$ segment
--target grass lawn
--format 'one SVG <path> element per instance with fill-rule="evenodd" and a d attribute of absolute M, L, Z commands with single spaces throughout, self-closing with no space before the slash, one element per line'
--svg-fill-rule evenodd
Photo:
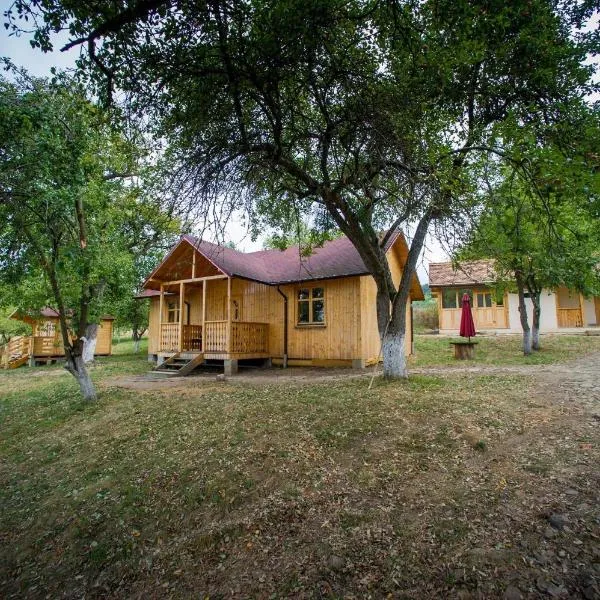
<path fill-rule="evenodd" d="M 583 504 L 594 506 L 585 495 L 597 491 L 597 432 L 574 419 L 585 407 L 568 408 L 536 389 L 531 378 L 519 376 L 414 377 L 408 382 L 388 383 L 378 380 L 369 392 L 366 378 L 260 385 L 189 378 L 179 388 L 159 391 L 135 391 L 112 387 L 113 376 L 147 372 L 145 349 L 133 356 L 129 342 L 115 345 L 115 356 L 100 359 L 92 374 L 102 393 L 96 405 L 82 405 L 73 379 L 56 366 L 0 372 L 0 596 L 5 597 L 146 597 L 359 598 L 500 597 L 515 577 L 524 591 L 524 576 L 535 591 L 538 574 L 552 569 L 534 562 L 549 547 L 566 548 L 570 570 L 557 585 L 576 591 L 584 588 L 579 565 L 593 559 L 594 532 L 584 508 L 573 530 L 577 540 L 551 538 L 545 548 L 533 548 L 547 526 L 547 514 L 563 509 L 564 490 L 573 488 Z M 600 349 L 600 338 L 546 339 L 545 363 Z M 501 355 L 507 364 L 522 364 L 523 358 L 507 356 L 518 340 L 482 339 L 479 361 L 486 363 Z M 413 365 L 446 364 L 447 341 L 418 337 L 419 354 Z"/>
<path fill-rule="evenodd" d="M 454 351 L 449 342 L 458 338 L 433 335 L 415 335 L 415 355 L 409 359 L 409 365 L 415 367 L 444 366 L 462 366 L 466 364 L 489 365 L 537 365 L 557 363 L 575 359 L 591 352 L 600 351 L 600 336 L 557 335 L 547 334 L 541 336 L 541 350 L 525 357 L 522 352 L 522 336 L 514 335 L 480 336 L 473 338 L 477 343 L 474 360 L 467 363 L 454 359 Z"/>

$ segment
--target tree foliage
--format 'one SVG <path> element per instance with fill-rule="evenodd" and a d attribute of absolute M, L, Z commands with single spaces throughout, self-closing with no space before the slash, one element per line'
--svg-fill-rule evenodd
<path fill-rule="evenodd" d="M 581 28 L 592 9 L 591 5 L 540 0 L 512 4 L 498 0 L 412 0 L 385 2 L 378 0 L 287 0 L 274 2 L 231 0 L 141 0 L 135 3 L 105 1 L 72 3 L 58 0 L 16 0 L 13 18 L 33 13 L 39 19 L 33 42 L 48 50 L 53 29 L 68 27 L 72 38 L 67 47 L 82 45 L 87 49 L 80 62 L 108 103 L 119 89 L 127 94 L 133 108 L 152 116 L 158 135 L 171 141 L 181 191 L 205 205 L 244 207 L 258 220 L 287 212 L 289 205 L 304 215 L 325 210 L 338 229 L 350 238 L 378 286 L 378 323 L 384 346 L 384 374 L 405 375 L 406 368 L 397 350 L 405 329 L 405 306 L 415 268 L 429 225 L 455 219 L 461 197 L 473 186 L 469 170 L 475 152 L 508 156 L 495 126 L 508 120 L 544 125 L 560 117 L 569 100 L 589 91 L 592 67 L 583 65 L 594 39 L 584 37 Z M 377 235 L 384 227 L 410 226 L 413 238 L 400 287 L 394 284 L 384 250 L 388 237 Z"/>
<path fill-rule="evenodd" d="M 60 313 L 67 368 L 77 379 L 85 396 L 93 400 L 95 393 L 82 359 L 87 326 L 98 322 L 100 315 L 123 295 L 131 295 L 139 274 L 136 269 L 136 256 L 148 249 L 159 235 L 173 226 L 171 218 L 163 213 L 159 200 L 142 193 L 134 178 L 143 174 L 138 145 L 131 143 L 122 132 L 113 127 L 103 111 L 87 100 L 80 86 L 63 77 L 52 83 L 30 78 L 20 72 L 14 82 L 0 80 L 0 137 L 2 141 L 0 171 L 0 244 L 4 250 L 0 263 L 0 278 L 21 308 L 34 310 L 50 304 Z"/>
<path fill-rule="evenodd" d="M 588 296 L 600 294 L 600 216 L 598 212 L 598 199 L 600 195 L 600 177 L 595 158 L 589 153 L 588 142 L 592 139 L 597 139 L 599 131 L 597 117 L 593 111 L 587 111 L 584 129 L 579 131 L 580 136 L 577 150 L 567 154 L 548 140 L 542 147 L 525 132 L 520 132 L 521 151 L 527 150 L 529 168 L 526 172 L 504 168 L 491 164 L 485 164 L 481 187 L 482 193 L 476 200 L 475 225 L 469 232 L 465 245 L 457 253 L 458 258 L 493 258 L 499 282 L 516 282 L 520 303 L 521 322 L 524 333 L 524 350 L 527 355 L 533 349 L 539 349 L 540 296 L 543 289 L 564 286 Z M 530 327 L 525 306 L 525 293 L 530 297 L 533 305 L 533 331 L 530 339 Z"/>

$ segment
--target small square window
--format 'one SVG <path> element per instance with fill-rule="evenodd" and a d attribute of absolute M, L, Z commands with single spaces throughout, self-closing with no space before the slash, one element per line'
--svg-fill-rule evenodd
<path fill-rule="evenodd" d="M 325 295 L 323 287 L 316 287 L 312 288 L 303 288 L 298 290 L 297 313 L 297 323 L 305 325 L 321 325 L 325 324 Z"/>

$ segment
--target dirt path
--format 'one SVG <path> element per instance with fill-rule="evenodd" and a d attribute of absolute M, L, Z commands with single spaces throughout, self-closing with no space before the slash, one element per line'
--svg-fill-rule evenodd
<path fill-rule="evenodd" d="M 598 386 L 598 379 L 600 375 L 600 354 L 595 354 L 572 363 L 545 365 L 512 365 L 498 366 L 483 364 L 411 368 L 410 375 L 455 376 L 467 376 L 512 375 L 535 376 L 548 381 L 563 383 L 568 382 L 580 388 L 588 390 Z M 227 384 L 238 385 L 255 384 L 260 385 L 283 384 L 298 384 L 322 382 L 351 378 L 364 378 L 371 377 L 374 369 L 379 376 L 382 368 L 380 366 L 375 369 L 371 367 L 362 371 L 355 371 L 344 368 L 325 369 L 321 368 L 293 367 L 286 369 L 262 369 L 258 368 L 244 369 L 233 377 L 227 379 Z M 186 378 L 168 377 L 153 373 L 134 376 L 121 376 L 108 379 L 104 382 L 104 387 L 118 387 L 141 390 L 164 390 L 196 388 L 200 382 L 214 383 L 217 371 L 212 371 L 195 374 Z"/>
<path fill-rule="evenodd" d="M 505 499 L 489 518 L 482 533 L 491 540 L 498 529 L 505 529 L 508 542 L 502 557 L 495 549 L 478 548 L 472 549 L 472 565 L 481 564 L 484 570 L 496 562 L 497 575 L 503 583 L 505 600 L 517 600 L 521 598 L 583 598 L 587 600 L 600 600 L 600 352 L 567 364 L 549 366 L 493 369 L 499 373 L 535 374 L 535 392 L 523 401 L 534 407 L 524 431 L 507 437 L 494 448 L 493 457 L 486 469 L 500 468 L 508 481 Z"/>

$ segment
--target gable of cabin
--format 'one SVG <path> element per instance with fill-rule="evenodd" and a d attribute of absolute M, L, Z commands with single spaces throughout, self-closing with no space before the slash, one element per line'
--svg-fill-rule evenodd
<path fill-rule="evenodd" d="M 183 240 L 175 246 L 149 277 L 146 283 L 146 289 L 160 290 L 161 283 L 168 284 L 173 288 L 173 282 L 178 282 L 182 280 L 187 280 L 212 276 L 223 275 L 224 273 L 219 269 L 187 241 Z"/>

